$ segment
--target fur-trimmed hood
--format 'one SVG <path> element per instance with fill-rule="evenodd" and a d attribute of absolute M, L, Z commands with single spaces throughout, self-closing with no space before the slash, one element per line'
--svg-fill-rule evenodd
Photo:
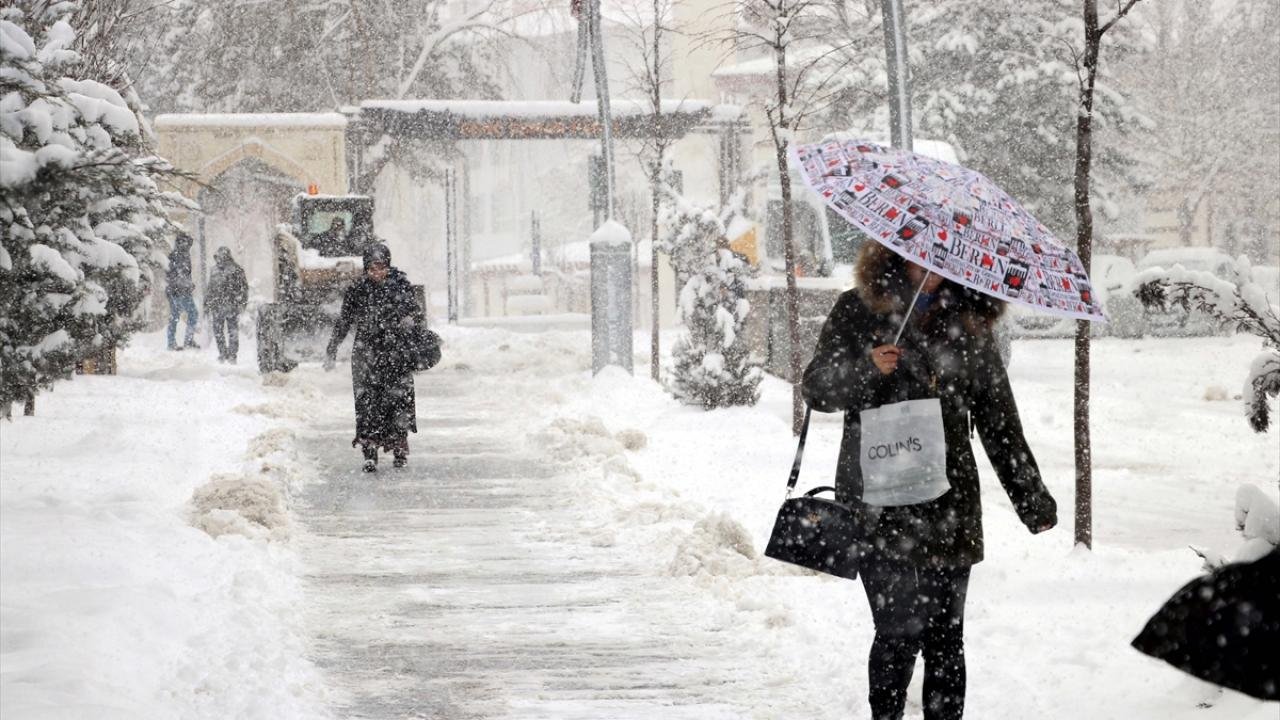
<path fill-rule="evenodd" d="M 858 294 L 864 305 L 874 313 L 883 315 L 900 314 L 906 310 L 915 292 L 907 276 L 907 261 L 891 250 L 877 242 L 867 242 L 859 253 L 855 271 Z M 1004 312 L 1006 303 L 995 298 L 961 286 L 945 279 L 938 292 L 937 310 L 925 325 L 932 328 L 934 321 L 944 316 L 958 316 L 968 331 L 975 334 L 987 332 Z"/>

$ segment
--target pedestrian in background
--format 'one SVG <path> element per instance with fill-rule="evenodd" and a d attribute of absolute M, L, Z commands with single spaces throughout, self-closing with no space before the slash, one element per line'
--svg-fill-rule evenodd
<path fill-rule="evenodd" d="M 211 320 L 214 337 L 217 345 L 219 362 L 236 363 L 238 351 L 238 317 L 247 308 L 248 286 L 245 274 L 241 266 L 237 264 L 228 248 L 220 247 L 214 254 L 215 265 L 209 281 L 204 304 L 206 314 Z"/>
<path fill-rule="evenodd" d="M 169 350 L 176 351 L 186 348 L 198 348 L 194 340 L 198 315 L 193 296 L 194 284 L 192 273 L 191 249 L 193 244 L 192 238 L 185 233 L 179 233 L 174 242 L 174 248 L 168 259 L 168 269 L 166 275 L 166 294 L 170 308 L 170 317 L 167 332 L 167 345 Z M 176 332 L 179 320 L 179 314 L 186 314 L 186 331 L 183 346 L 176 343 Z"/>

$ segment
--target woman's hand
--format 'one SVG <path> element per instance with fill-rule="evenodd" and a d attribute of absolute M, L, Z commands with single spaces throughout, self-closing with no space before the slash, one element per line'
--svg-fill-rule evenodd
<path fill-rule="evenodd" d="M 872 361 L 882 374 L 887 375 L 892 373 L 896 370 L 901 354 L 901 349 L 894 345 L 887 344 L 875 347 L 870 352 Z"/>

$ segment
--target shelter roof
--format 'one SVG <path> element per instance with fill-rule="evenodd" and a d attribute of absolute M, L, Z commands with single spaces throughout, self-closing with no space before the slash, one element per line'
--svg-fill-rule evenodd
<path fill-rule="evenodd" d="M 348 124 L 347 118 L 338 113 L 234 113 L 212 114 L 183 114 L 162 114 L 156 117 L 154 125 L 158 128 L 221 128 L 232 127 L 255 128 L 314 128 L 343 130 Z"/>
<path fill-rule="evenodd" d="M 366 130 L 410 137 L 439 140 L 526 139 L 594 139 L 600 136 L 597 102 L 556 101 L 410 100 L 372 100 L 361 103 L 359 119 Z M 646 100 L 617 99 L 611 102 L 614 135 L 619 138 L 662 137 L 681 137 L 694 128 L 708 122 L 735 121 L 741 112 L 735 107 L 717 106 L 702 100 L 663 100 L 660 105 L 662 116 L 656 127 L 651 118 L 651 104 Z"/>

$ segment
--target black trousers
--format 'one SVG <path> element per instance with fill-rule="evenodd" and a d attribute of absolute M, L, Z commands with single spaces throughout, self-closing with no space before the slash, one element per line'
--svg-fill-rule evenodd
<path fill-rule="evenodd" d="M 220 358 L 228 359 L 234 361 L 238 353 L 238 315 L 217 315 L 212 317 L 212 327 Z"/>
<path fill-rule="evenodd" d="M 902 561 L 869 556 L 863 559 L 859 569 L 870 606 L 876 632 L 869 658 L 869 698 L 873 720 L 899 720 L 903 717 L 906 694 L 917 656 L 923 653 L 925 668 L 923 695 L 925 720 L 957 720 L 963 716 L 966 679 L 963 639 L 963 615 L 970 567 L 929 568 Z"/>

